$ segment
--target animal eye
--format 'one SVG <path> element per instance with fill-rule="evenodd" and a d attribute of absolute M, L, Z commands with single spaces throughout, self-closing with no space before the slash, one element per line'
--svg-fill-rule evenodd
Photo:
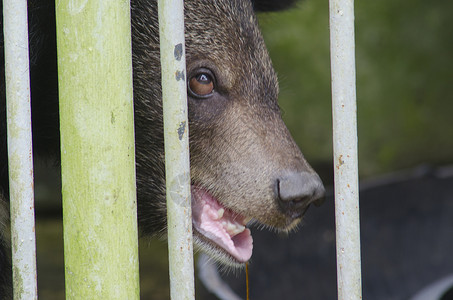
<path fill-rule="evenodd" d="M 195 97 L 202 98 L 208 97 L 213 93 L 214 89 L 214 82 L 213 78 L 211 74 L 207 72 L 201 72 L 190 78 L 188 85 L 189 89 L 188 89 L 191 94 Z"/>

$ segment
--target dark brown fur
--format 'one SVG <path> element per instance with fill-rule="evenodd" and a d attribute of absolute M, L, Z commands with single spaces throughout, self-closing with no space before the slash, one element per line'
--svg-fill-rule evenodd
<path fill-rule="evenodd" d="M 279 205 L 279 180 L 290 174 L 303 172 L 317 177 L 294 142 L 282 120 L 277 102 L 278 94 L 278 82 L 257 24 L 254 10 L 282 9 L 293 1 L 237 0 L 185 0 L 187 80 L 196 75 L 200 69 L 209 70 L 215 79 L 215 90 L 211 97 L 202 99 L 189 94 L 188 100 L 189 104 L 191 175 L 193 183 L 206 189 L 226 207 L 245 216 L 251 217 L 258 223 L 285 231 L 294 228 L 310 203 L 319 196 L 320 191 L 301 205 L 291 200 L 289 204 Z M 165 233 L 166 219 L 164 162 L 157 2 L 149 0 L 132 0 L 132 28 L 135 116 L 137 182 L 138 192 L 138 218 L 141 232 L 147 235 Z M 42 17 L 52 11 L 52 1 L 30 1 L 30 38 L 32 82 L 34 141 L 36 154 L 52 153 L 58 158 L 59 146 L 54 24 L 53 15 Z M 7 195 L 6 143 L 4 117 L 4 85 L 1 79 L 0 110 L 1 117 L 0 174 L 1 186 Z M 196 233 L 198 244 L 225 262 L 236 263 Z M 3 77 L 3 50 L 1 58 Z"/>

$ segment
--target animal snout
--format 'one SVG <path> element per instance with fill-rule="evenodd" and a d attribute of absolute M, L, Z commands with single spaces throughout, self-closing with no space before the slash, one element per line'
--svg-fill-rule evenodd
<path fill-rule="evenodd" d="M 324 197 L 325 190 L 321 180 L 316 173 L 300 172 L 294 172 L 281 177 L 276 180 L 277 200 L 280 207 L 284 213 L 289 214 L 293 217 L 301 217 L 311 203 L 315 203 L 318 206 L 322 204 Z"/>

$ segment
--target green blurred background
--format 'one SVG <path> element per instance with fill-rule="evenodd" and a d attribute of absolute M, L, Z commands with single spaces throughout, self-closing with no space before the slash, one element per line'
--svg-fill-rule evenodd
<path fill-rule="evenodd" d="M 447 164 L 453 162 L 453 25 L 452 16 L 453 2 L 445 0 L 423 1 L 418 0 L 406 1 L 355 1 L 356 28 L 356 48 L 358 123 L 359 147 L 359 168 L 362 178 L 423 163 L 434 164 Z M 281 83 L 280 103 L 286 123 L 309 162 L 316 167 L 330 166 L 332 159 L 332 141 L 328 1 L 306 0 L 299 3 L 296 8 L 286 12 L 262 14 L 259 19 L 266 42 Z"/>

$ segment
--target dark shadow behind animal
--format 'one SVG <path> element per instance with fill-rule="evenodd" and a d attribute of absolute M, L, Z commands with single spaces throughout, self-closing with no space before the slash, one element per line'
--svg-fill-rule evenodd
<path fill-rule="evenodd" d="M 320 179 L 306 161 L 283 122 L 277 102 L 278 94 L 278 82 L 256 20 L 255 11 L 267 11 L 285 9 L 293 1 L 225 0 L 186 0 L 185 5 L 185 24 L 190 140 L 193 221 L 196 246 L 227 265 L 240 266 L 252 256 L 253 241 L 248 226 L 255 223 L 282 231 L 289 231 L 296 227 L 309 205 L 322 197 L 324 190 Z M 137 183 L 139 227 L 142 235 L 163 235 L 166 229 L 165 185 L 159 46 L 157 2 L 150 0 L 132 0 L 131 6 Z M 29 0 L 29 29 L 34 157 L 51 157 L 59 162 L 59 126 L 54 1 L 44 0 Z M 4 201 L 1 224 L 6 228 L 8 193 L 3 38 L 1 33 L 0 128 L 0 194 Z M 10 292 L 10 261 L 4 227 L 0 251 L 0 298 L 4 299 Z"/>

